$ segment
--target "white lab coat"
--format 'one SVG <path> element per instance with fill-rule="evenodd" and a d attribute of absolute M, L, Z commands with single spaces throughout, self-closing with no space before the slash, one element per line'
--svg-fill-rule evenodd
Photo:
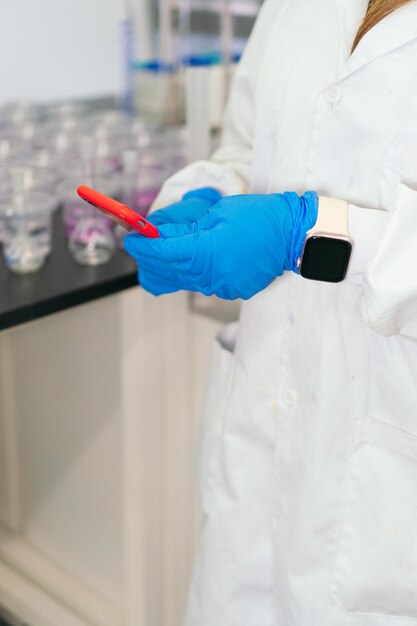
<path fill-rule="evenodd" d="M 250 189 L 257 193 L 314 190 L 349 202 L 349 227 L 356 246 L 348 278 L 339 285 L 309 281 L 289 272 L 243 306 L 239 327 L 227 329 L 216 345 L 211 384 L 204 413 L 200 472 L 204 527 L 188 607 L 187 626 L 417 626 L 417 2 L 412 2 L 390 15 L 367 34 L 351 57 L 349 48 L 366 10 L 368 0 L 266 0 L 235 80 L 228 111 L 223 145 L 210 162 L 196 163 L 167 182 L 159 199 L 161 205 L 177 199 L 184 190 L 211 184 L 230 194 Z"/>

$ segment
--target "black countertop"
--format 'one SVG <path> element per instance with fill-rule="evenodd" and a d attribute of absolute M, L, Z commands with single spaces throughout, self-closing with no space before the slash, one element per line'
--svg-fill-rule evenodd
<path fill-rule="evenodd" d="M 2 258 L 0 262 L 0 331 L 27 322 L 124 290 L 137 284 L 136 264 L 124 251 L 118 251 L 108 264 L 96 267 L 87 267 L 76 264 L 68 250 L 61 212 L 59 209 L 54 215 L 53 236 L 53 251 L 40 271 L 32 274 L 20 275 L 11 272 L 6 267 Z"/>

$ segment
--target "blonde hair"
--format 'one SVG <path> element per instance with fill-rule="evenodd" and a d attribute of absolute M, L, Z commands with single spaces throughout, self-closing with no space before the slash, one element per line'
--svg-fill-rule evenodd
<path fill-rule="evenodd" d="M 366 33 L 385 17 L 395 10 L 408 3 L 411 0 L 370 0 L 366 16 L 357 34 L 353 44 L 352 53 Z"/>

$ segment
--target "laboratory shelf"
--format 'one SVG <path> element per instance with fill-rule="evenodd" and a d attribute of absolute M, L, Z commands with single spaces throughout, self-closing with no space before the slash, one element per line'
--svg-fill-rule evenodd
<path fill-rule="evenodd" d="M 53 251 L 43 268 L 38 273 L 23 275 L 14 274 L 6 268 L 3 260 L 0 261 L 0 331 L 28 322 L 33 321 L 48 315 L 122 291 L 137 284 L 137 276 L 135 262 L 124 251 L 117 251 L 110 263 L 96 267 L 83 267 L 76 263 L 68 250 L 60 209 L 54 216 L 53 235 Z"/>
<path fill-rule="evenodd" d="M 254 1 L 248 1 L 236 0 L 235 2 L 231 1 L 228 7 L 228 12 L 235 17 L 248 17 L 253 18 L 257 16 L 260 8 L 260 4 L 259 0 Z M 222 14 L 224 10 L 224 0 L 195 0 L 192 5 L 191 10 L 193 12 L 198 12 Z M 174 0 L 171 7 L 175 10 L 181 10 L 182 0 Z"/>

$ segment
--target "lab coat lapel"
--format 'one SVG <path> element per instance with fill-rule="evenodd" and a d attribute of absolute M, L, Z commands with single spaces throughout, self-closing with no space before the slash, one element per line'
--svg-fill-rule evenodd
<path fill-rule="evenodd" d="M 375 59 L 403 45 L 417 37 L 417 2 L 413 0 L 410 4 L 406 5 L 395 11 L 380 22 L 366 34 L 359 44 L 342 69 L 340 77 L 341 80 L 347 77 Z M 356 27 L 357 30 L 366 11 L 367 1 L 360 0 L 356 0 L 356 6 L 357 7 L 351 8 L 349 21 L 345 20 L 346 29 L 355 22 L 357 16 Z M 335 0 L 342 11 L 350 0 Z M 365 5 L 365 12 L 360 10 L 360 5 Z M 358 9 L 358 13 L 356 17 L 354 8 Z"/>
<path fill-rule="evenodd" d="M 344 36 L 348 49 L 351 49 L 354 38 L 366 14 L 369 2 L 369 0 L 333 0 L 338 7 L 340 19 Z"/>

